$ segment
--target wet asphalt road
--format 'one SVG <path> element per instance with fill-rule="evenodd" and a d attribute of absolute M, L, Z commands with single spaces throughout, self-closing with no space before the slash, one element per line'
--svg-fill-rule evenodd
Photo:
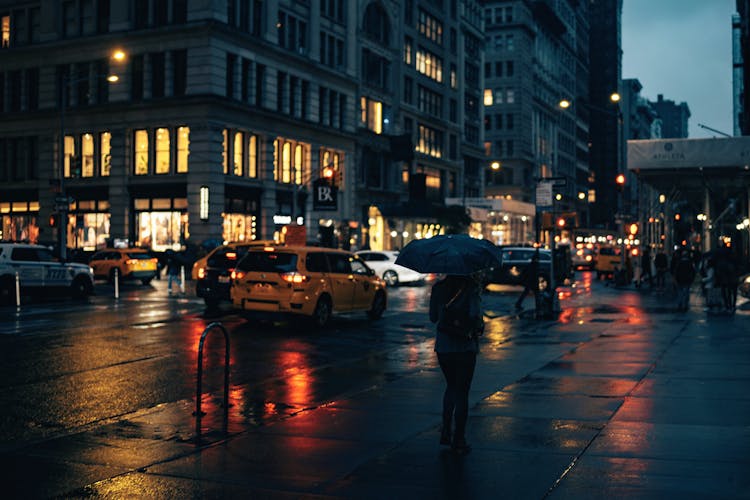
<path fill-rule="evenodd" d="M 0 419 L 0 451 L 110 422 L 162 404 L 195 399 L 198 343 L 205 327 L 217 320 L 230 332 L 231 384 L 230 397 L 235 419 L 246 425 L 256 425 L 282 417 L 419 368 L 421 359 L 434 356 L 427 341 L 433 336 L 426 312 L 431 284 L 389 288 L 389 308 L 382 319 L 371 323 L 363 312 L 336 316 L 329 327 L 319 332 L 302 323 L 247 321 L 227 308 L 213 313 L 206 312 L 200 299 L 194 298 L 188 282 L 185 296 L 168 297 L 163 279 L 148 286 L 125 284 L 116 300 L 111 286 L 99 283 L 94 296 L 82 302 L 61 298 L 39 299 L 24 298 L 21 308 L 7 307 L 0 308 L 0 346 L 6 362 L 0 364 L 0 407 L 5 409 Z M 204 393 L 220 393 L 222 387 L 224 343 L 220 330 L 213 330 L 205 341 Z M 490 317 L 509 313 L 519 289 L 514 287 L 496 287 L 485 295 L 485 309 Z M 254 387 L 251 394 L 239 387 Z"/>

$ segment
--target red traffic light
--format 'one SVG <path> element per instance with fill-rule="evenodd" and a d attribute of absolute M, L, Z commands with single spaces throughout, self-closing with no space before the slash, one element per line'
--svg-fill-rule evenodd
<path fill-rule="evenodd" d="M 617 184 L 620 186 L 624 185 L 626 181 L 624 174 L 618 174 L 615 179 L 616 184 Z"/>
<path fill-rule="evenodd" d="M 557 225 L 560 227 L 564 227 L 566 224 L 566 222 L 564 218 L 559 218 L 557 222 Z"/>
<path fill-rule="evenodd" d="M 325 167 L 323 170 L 322 174 L 324 178 L 328 179 L 332 179 L 334 175 L 334 171 L 333 168 L 329 167 Z"/>
<path fill-rule="evenodd" d="M 53 227 L 57 227 L 58 224 L 59 214 L 55 212 L 55 213 L 50 214 L 49 219 L 49 226 L 55 228 Z"/>

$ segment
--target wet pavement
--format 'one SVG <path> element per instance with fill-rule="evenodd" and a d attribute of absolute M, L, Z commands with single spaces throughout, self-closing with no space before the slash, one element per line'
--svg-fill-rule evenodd
<path fill-rule="evenodd" d="M 471 391 L 468 436 L 473 451 L 462 457 L 438 446 L 443 380 L 428 337 L 414 337 L 404 342 L 421 362 L 416 369 L 398 372 L 352 392 L 331 391 L 335 398 L 291 412 L 278 411 L 279 418 L 256 425 L 236 407 L 230 411 L 228 434 L 223 434 L 218 394 L 204 396 L 203 441 L 196 442 L 193 400 L 183 400 L 147 409 L 65 435 L 0 450 L 0 462 L 6 497 L 22 498 L 515 498 L 750 498 L 750 304 L 743 301 L 736 315 L 707 315 L 697 294 L 688 313 L 674 313 L 668 296 L 622 289 L 593 294 L 575 288 L 564 290 L 563 311 L 557 321 L 534 320 L 532 312 L 514 316 L 491 310 Z M 232 391 L 252 391 L 250 384 L 233 386 Z"/>

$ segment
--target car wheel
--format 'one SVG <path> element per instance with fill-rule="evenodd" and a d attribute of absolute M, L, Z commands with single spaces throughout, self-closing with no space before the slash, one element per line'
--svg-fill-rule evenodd
<path fill-rule="evenodd" d="M 372 320 L 376 320 L 381 318 L 386 308 L 386 299 L 385 295 L 382 291 L 378 291 L 375 296 L 370 310 L 367 311 L 368 318 Z"/>
<path fill-rule="evenodd" d="M 399 279 L 398 275 L 395 271 L 391 270 L 387 270 L 383 275 L 383 279 L 388 286 L 394 286 L 398 285 L 399 281 Z"/>
<path fill-rule="evenodd" d="M 314 326 L 318 328 L 322 328 L 326 326 L 330 320 L 332 312 L 332 306 L 330 298 L 325 295 L 319 298 L 311 318 Z"/>
<path fill-rule="evenodd" d="M 86 277 L 80 276 L 75 278 L 71 285 L 71 295 L 75 298 L 85 298 L 92 294 L 93 290 L 93 286 L 91 282 Z"/>

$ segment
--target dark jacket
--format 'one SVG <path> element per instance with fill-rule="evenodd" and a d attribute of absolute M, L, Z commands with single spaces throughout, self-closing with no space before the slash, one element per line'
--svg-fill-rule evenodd
<path fill-rule="evenodd" d="M 429 314 L 431 322 L 437 323 L 442 309 L 449 300 L 464 286 L 468 286 L 471 297 L 469 314 L 474 315 L 481 315 L 481 289 L 470 277 L 449 276 L 434 285 L 431 293 Z M 479 352 L 477 336 L 470 339 L 463 339 L 440 332 L 436 330 L 435 351 L 439 353 L 456 352 Z"/>

